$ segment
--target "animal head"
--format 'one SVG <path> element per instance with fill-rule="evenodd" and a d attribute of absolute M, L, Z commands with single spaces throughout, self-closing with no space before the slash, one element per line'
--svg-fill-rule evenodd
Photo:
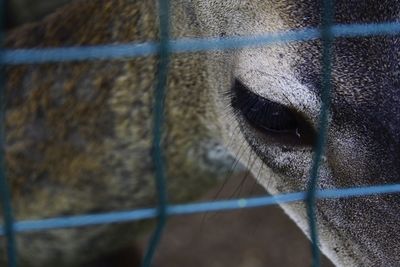
<path fill-rule="evenodd" d="M 155 57 L 119 61 L 48 64 L 40 66 L 20 66 L 9 68 L 7 126 L 9 131 L 7 148 L 10 179 L 13 187 L 17 218 L 28 218 L 139 207 L 155 201 L 151 157 L 151 118 L 157 61 Z M 223 176 L 233 163 L 231 154 L 235 154 L 271 194 L 305 190 L 308 182 L 321 105 L 321 40 L 313 40 L 223 51 L 173 55 L 171 59 L 166 101 L 166 119 L 164 145 L 172 199 L 180 200 L 192 198 L 195 192 L 215 178 Z M 319 175 L 319 188 L 334 188 L 399 182 L 399 66 L 399 37 L 395 36 L 335 38 L 333 49 L 332 94 L 327 143 Z M 317 215 L 322 250 L 338 266 L 395 266 L 399 259 L 398 195 L 350 199 L 318 200 Z M 158 37 L 155 1 L 89 1 L 85 0 L 69 6 L 38 24 L 27 26 L 12 33 L 6 44 L 13 48 L 42 47 L 152 41 Z M 320 1 L 288 1 L 192 0 L 186 2 L 172 1 L 171 34 L 172 38 L 246 36 L 320 25 Z M 31 257 L 44 248 L 49 253 L 34 258 L 38 267 L 55 260 L 53 254 L 70 265 L 76 262 L 82 247 L 92 247 L 95 255 L 103 252 L 114 239 L 108 236 L 122 235 L 126 229 L 107 228 L 76 230 L 20 237 L 21 252 Z M 400 1 L 340 1 L 335 2 L 335 23 L 372 23 L 398 20 Z M 282 205 L 291 218 L 308 234 L 307 216 L 303 203 Z M 35 246 L 23 246 L 36 237 Z M 103 242 L 94 243 L 100 235 Z"/>
<path fill-rule="evenodd" d="M 227 139 L 233 139 L 232 148 L 242 158 L 262 185 L 272 193 L 279 193 L 306 190 L 309 177 L 321 106 L 321 40 L 271 45 L 259 48 L 247 48 L 229 52 L 212 54 L 215 64 L 211 64 L 210 78 L 219 91 L 217 106 L 221 107 L 219 112 L 229 118 L 224 133 Z M 325 152 L 322 163 L 318 187 L 323 188 L 339 188 L 366 185 L 399 183 L 399 129 L 400 125 L 399 104 L 399 63 L 400 49 L 398 36 L 336 38 L 333 44 L 332 103 L 329 113 L 329 127 Z M 396 265 L 399 261 L 399 246 L 396 241 L 399 236 L 398 211 L 399 195 L 339 200 L 322 200 L 318 202 L 318 218 L 322 249 L 337 265 L 346 266 Z M 320 1 L 226 1 L 208 1 L 198 15 L 206 32 L 211 31 L 211 35 L 240 36 L 307 27 L 317 27 L 321 21 L 321 10 Z M 400 1 L 335 1 L 335 24 L 374 23 L 398 21 Z M 304 231 L 308 232 L 307 216 L 303 204 L 282 206 Z M 249 150 L 239 151 L 242 143 L 248 144 Z M 230 98 L 226 98 L 222 91 L 229 91 Z"/>

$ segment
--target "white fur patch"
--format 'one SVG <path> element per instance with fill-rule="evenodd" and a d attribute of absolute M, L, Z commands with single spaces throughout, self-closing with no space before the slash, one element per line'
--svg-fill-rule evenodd
<path fill-rule="evenodd" d="M 237 62 L 235 66 L 235 76 L 241 80 L 250 90 L 267 99 L 295 109 L 304 114 L 309 118 L 311 122 L 317 125 L 318 121 L 318 117 L 321 105 L 320 101 L 314 92 L 301 83 L 294 77 L 289 56 L 291 52 L 289 46 L 273 46 L 264 48 L 252 49 L 246 49 L 239 52 Z"/>

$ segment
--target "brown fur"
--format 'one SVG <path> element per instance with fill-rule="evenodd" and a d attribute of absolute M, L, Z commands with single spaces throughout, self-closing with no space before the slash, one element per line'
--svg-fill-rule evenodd
<path fill-rule="evenodd" d="M 11 184 L 16 219 L 35 219 L 57 216 L 130 209 L 156 205 L 156 200 L 151 153 L 153 91 L 156 78 L 156 57 L 143 57 L 127 60 L 11 66 L 7 70 L 7 154 L 8 178 Z M 204 147 L 218 145 L 218 130 L 211 122 L 206 128 L 202 122 L 213 116 L 209 110 L 206 92 L 200 87 L 207 82 L 201 72 L 205 64 L 200 55 L 180 55 L 171 59 L 166 100 L 166 131 L 163 137 L 167 170 L 169 199 L 172 203 L 190 200 L 213 184 L 229 170 L 233 161 L 228 158 L 213 167 L 210 163 L 200 163 L 209 157 Z M 151 1 L 84 1 L 75 2 L 38 23 L 25 26 L 9 34 L 6 43 L 8 48 L 36 48 L 150 41 L 157 39 L 156 5 Z M 131 243 L 140 231 L 137 223 L 126 225 L 102 226 L 85 229 L 62 230 L 33 234 L 22 234 L 18 236 L 18 248 L 22 262 L 31 266 L 74 266 Z M 196 69 L 199 75 L 185 75 L 187 69 Z"/>
<path fill-rule="evenodd" d="M 157 56 L 107 61 L 32 65 L 9 67 L 7 71 L 7 160 L 17 219 L 35 218 L 136 208 L 155 204 L 151 142 L 153 93 L 157 70 Z M 253 48 L 203 53 L 172 55 L 166 97 L 166 120 L 163 142 L 167 164 L 169 197 L 172 202 L 185 201 L 192 198 L 227 172 L 233 161 L 228 149 L 236 153 L 269 192 L 274 194 L 306 190 L 313 154 L 312 142 L 299 146 L 292 145 L 283 133 L 277 134 L 251 124 L 241 110 L 234 112 L 231 100 L 226 93 L 234 96 L 233 80 L 239 80 L 255 95 L 290 109 L 310 128 L 316 131 L 321 100 L 321 41 L 315 40 Z M 391 183 L 399 182 L 400 99 L 399 94 L 399 36 L 340 38 L 335 39 L 332 78 L 332 104 L 329 116 L 328 141 L 320 170 L 319 187 L 328 188 Z M 318 201 L 317 215 L 321 249 L 338 266 L 397 266 L 400 259 L 398 195 Z M 158 26 L 155 1 L 107 1 L 77 1 L 39 23 L 26 26 L 9 34 L 6 45 L 11 48 L 67 46 L 151 41 L 158 39 Z M 314 27 L 320 24 L 320 1 L 226 0 L 193 0 L 189 1 L 173 1 L 171 38 L 214 36 L 242 36 L 303 27 Z M 142 230 L 139 224 L 113 226 L 108 225 L 81 229 L 51 231 L 18 236 L 20 256 L 29 266 L 74 266 L 132 242 Z M 377 1 L 336 0 L 335 23 L 397 21 L 400 13 L 400 1 Z M 307 235 L 308 219 L 302 202 L 282 206 Z M 296 143 L 302 137 L 293 133 L 290 139 Z M 223 154 L 217 151 L 223 146 Z"/>

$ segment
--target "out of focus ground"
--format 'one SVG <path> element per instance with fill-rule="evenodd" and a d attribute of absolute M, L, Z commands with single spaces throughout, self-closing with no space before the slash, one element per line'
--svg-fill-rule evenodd
<path fill-rule="evenodd" d="M 278 206 L 267 207 L 220 213 L 212 213 L 187 216 L 171 217 L 156 256 L 154 266 L 159 267 L 266 267 L 284 267 L 289 266 L 302 267 L 311 266 L 310 242 L 298 228 Z M 218 195 L 219 199 L 233 198 L 266 194 L 266 192 L 249 177 L 242 186 L 242 177 L 234 177 L 226 184 Z M 219 186 L 207 194 L 203 199 L 214 199 L 221 186 Z M 323 256 L 321 267 L 333 267 L 332 263 Z M 144 250 L 148 238 L 144 238 L 141 242 L 141 249 Z"/>

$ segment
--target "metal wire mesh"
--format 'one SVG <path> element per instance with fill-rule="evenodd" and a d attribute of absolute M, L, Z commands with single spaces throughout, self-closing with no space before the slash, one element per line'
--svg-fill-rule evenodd
<path fill-rule="evenodd" d="M 319 266 L 320 262 L 320 256 L 318 246 L 318 242 L 317 221 L 315 207 L 316 188 L 318 179 L 318 173 L 322 155 L 323 155 L 328 127 L 328 112 L 330 104 L 331 78 L 331 58 L 333 37 L 330 29 L 333 19 L 334 8 L 331 0 L 323 1 L 322 14 L 321 36 L 322 42 L 322 67 L 323 65 L 322 74 L 322 85 L 321 98 L 322 104 L 319 121 L 318 137 L 315 146 L 315 151 L 312 166 L 310 172 L 310 176 L 306 201 L 307 214 L 309 219 L 309 224 L 311 241 L 312 259 L 312 266 Z"/>
<path fill-rule="evenodd" d="M 8 266 L 16 266 L 17 262 L 15 238 L 14 229 L 14 221 L 11 201 L 11 197 L 5 174 L 5 153 L 4 149 L 5 141 L 5 105 L 6 107 L 4 90 L 5 86 L 5 70 L 4 72 L 5 65 L 0 64 L 0 86 L 2 90 L 0 94 L 0 190 L 1 204 L 3 212 L 4 222 L 4 232 L 6 236 Z M 1 0 L 0 5 L 0 27 L 0 42 L 3 42 L 5 34 L 3 30 L 4 26 L 5 10 L 5 0 Z M 1 50 L 0 55 L 0 59 L 2 59 L 4 55 Z"/>
<path fill-rule="evenodd" d="M 165 227 L 167 216 L 166 210 L 167 204 L 167 194 L 164 165 L 163 152 L 161 141 L 162 137 L 162 132 L 164 121 L 164 101 L 165 89 L 167 81 L 168 66 L 169 60 L 169 46 L 168 42 L 169 38 L 169 1 L 159 1 L 159 12 L 160 34 L 159 57 L 157 84 L 155 90 L 153 137 L 153 151 L 152 155 L 155 168 L 155 175 L 158 198 L 158 222 L 155 230 L 150 240 L 149 245 L 144 257 L 143 264 L 144 267 L 150 267 L 153 259 L 156 248 L 160 241 L 162 233 Z"/>
<path fill-rule="evenodd" d="M 311 28 L 266 34 L 260 36 L 220 38 L 169 40 L 169 1 L 159 0 L 160 42 L 135 43 L 123 45 L 107 45 L 87 47 L 61 48 L 1 50 L 0 57 L 0 63 L 2 67 L 0 81 L 2 88 L 0 102 L 1 113 L 0 134 L 0 191 L 3 210 L 4 224 L 0 228 L 0 235 L 5 235 L 7 240 L 8 267 L 17 267 L 15 240 L 15 233 L 42 231 L 53 229 L 79 227 L 103 224 L 120 223 L 158 217 L 158 223 L 144 258 L 143 266 L 150 266 L 168 216 L 214 211 L 222 211 L 304 201 L 307 207 L 312 244 L 313 266 L 319 266 L 319 254 L 315 210 L 315 200 L 321 198 L 339 198 L 360 197 L 379 194 L 390 194 L 400 192 L 400 184 L 321 190 L 316 187 L 320 162 L 326 140 L 327 125 L 327 113 L 330 101 L 330 86 L 332 41 L 336 37 L 369 36 L 378 35 L 392 35 L 400 33 L 400 23 L 332 25 L 334 5 L 332 0 L 323 0 L 323 18 L 321 28 Z M 320 117 L 319 132 L 307 192 L 300 192 L 261 197 L 175 205 L 168 205 L 166 190 L 163 154 L 161 142 L 161 135 L 163 130 L 165 85 L 167 77 L 169 57 L 170 53 L 194 52 L 237 48 L 312 40 L 318 38 L 322 40 L 323 50 L 322 105 Z M 14 222 L 12 212 L 10 194 L 5 176 L 4 159 L 4 119 L 5 115 L 4 78 L 4 66 L 8 65 L 29 64 L 36 64 L 54 62 L 93 60 L 104 60 L 152 55 L 159 54 L 157 85 L 155 89 L 153 136 L 153 148 L 152 155 L 155 166 L 155 174 L 159 203 L 156 208 L 143 209 L 88 215 L 79 215 L 37 220 L 30 220 Z M 1 15 L 4 15 L 4 1 L 0 0 Z"/>

